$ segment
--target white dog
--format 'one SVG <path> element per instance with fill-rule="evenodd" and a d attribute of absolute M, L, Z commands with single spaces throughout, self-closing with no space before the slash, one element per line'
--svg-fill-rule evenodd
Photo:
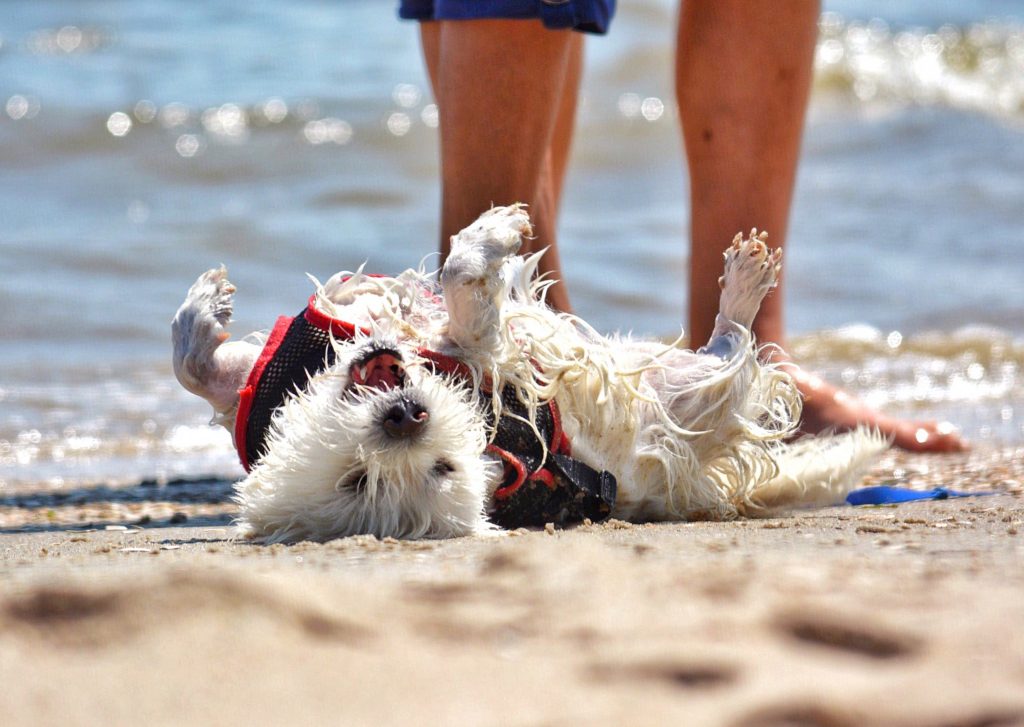
<path fill-rule="evenodd" d="M 410 270 L 395 278 L 339 273 L 317 289 L 302 315 L 281 319 L 268 337 L 225 344 L 234 290 L 223 267 L 200 276 L 173 320 L 174 371 L 185 388 L 207 399 L 233 434 L 248 476 L 236 487 L 242 532 L 271 541 L 322 540 L 359 533 L 410 538 L 459 536 L 524 524 L 614 517 L 636 521 L 730 518 L 763 513 L 782 506 L 830 503 L 840 499 L 888 444 L 868 430 L 789 443 L 800 418 L 800 397 L 787 373 L 759 360 L 749 329 L 762 299 L 776 283 L 781 254 L 765 247 L 765 233 L 736 238 L 726 252 L 720 309 L 711 341 L 696 352 L 650 340 L 600 336 L 579 319 L 552 311 L 542 303 L 546 284 L 532 281 L 538 256 L 517 257 L 522 236 L 531 234 L 527 213 L 518 205 L 491 209 L 453 239 L 452 252 L 440 273 L 440 286 L 422 273 Z"/>

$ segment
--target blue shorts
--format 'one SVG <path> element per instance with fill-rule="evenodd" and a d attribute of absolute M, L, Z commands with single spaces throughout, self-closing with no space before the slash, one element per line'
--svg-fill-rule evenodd
<path fill-rule="evenodd" d="M 522 19 L 539 18 L 546 27 L 556 29 L 570 28 L 584 32 L 604 34 L 614 14 L 616 0 L 400 0 L 399 15 L 403 19 L 426 20 L 494 19 Z"/>

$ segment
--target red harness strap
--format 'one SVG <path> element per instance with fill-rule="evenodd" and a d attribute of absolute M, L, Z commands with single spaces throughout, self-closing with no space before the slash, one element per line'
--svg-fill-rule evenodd
<path fill-rule="evenodd" d="M 245 385 L 239 392 L 239 403 L 236 417 L 234 433 L 235 444 L 241 463 L 247 472 L 251 469 L 251 464 L 248 459 L 247 450 L 247 428 L 256 388 L 268 363 L 272 360 L 294 319 L 290 317 L 281 316 L 277 320 L 255 364 L 248 377 Z"/>

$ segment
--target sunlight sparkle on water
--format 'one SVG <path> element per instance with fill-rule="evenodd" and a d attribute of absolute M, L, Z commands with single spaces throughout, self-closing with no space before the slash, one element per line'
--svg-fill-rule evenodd
<path fill-rule="evenodd" d="M 411 130 L 411 119 L 407 114 L 400 112 L 394 112 L 387 117 L 386 126 L 389 132 L 395 136 L 400 137 L 405 135 Z"/>
<path fill-rule="evenodd" d="M 68 55 L 92 51 L 103 45 L 106 40 L 106 33 L 95 28 L 83 28 L 72 25 L 66 25 L 58 29 L 44 29 L 32 33 L 24 43 L 29 52 L 39 55 Z"/>
<path fill-rule="evenodd" d="M 406 83 L 396 84 L 392 92 L 392 98 L 397 105 L 403 108 L 412 108 L 418 105 L 422 97 L 422 93 L 417 85 Z"/>
<path fill-rule="evenodd" d="M 209 133 L 233 141 L 243 141 L 248 132 L 248 120 L 246 112 L 235 103 L 226 103 L 218 107 L 212 107 L 203 111 L 200 119 L 203 127 Z"/>
<path fill-rule="evenodd" d="M 288 111 L 288 107 L 285 101 L 279 98 L 270 98 L 262 105 L 262 112 L 267 121 L 274 124 L 281 123 L 287 117 Z"/>
<path fill-rule="evenodd" d="M 132 120 L 126 113 L 119 111 L 111 114 L 108 118 L 106 123 L 106 127 L 110 134 L 116 137 L 123 137 L 132 129 Z"/>
<path fill-rule="evenodd" d="M 202 142 L 200 138 L 193 134 L 184 134 L 179 136 L 175 144 L 175 148 L 178 154 L 185 158 L 189 158 L 193 157 L 201 151 L 202 147 Z"/>
<path fill-rule="evenodd" d="M 627 118 L 635 118 L 640 114 L 642 102 L 641 97 L 635 93 L 624 93 L 619 96 L 617 103 L 617 107 L 621 115 Z"/>
<path fill-rule="evenodd" d="M 837 63 L 843 58 L 845 51 L 842 42 L 836 39 L 828 39 L 819 44 L 815 62 L 820 65 L 829 65 Z"/>
<path fill-rule="evenodd" d="M 38 114 L 40 107 L 36 99 L 19 94 L 15 94 L 8 99 L 5 106 L 6 114 L 13 120 L 29 119 L 33 118 Z"/>
<path fill-rule="evenodd" d="M 353 130 L 350 124 L 343 120 L 331 117 L 308 122 L 303 129 L 303 135 L 310 144 L 317 145 L 328 143 L 343 145 L 351 141 Z"/>
<path fill-rule="evenodd" d="M 933 32 L 917 29 L 904 30 L 893 34 L 886 22 L 876 19 L 869 22 L 845 21 L 836 13 L 824 13 L 819 24 L 820 36 L 815 58 L 815 86 L 849 92 L 865 103 L 940 104 L 1002 116 L 1019 117 L 1024 111 L 1024 91 L 1020 80 L 1024 74 L 1024 32 L 1019 26 L 995 21 L 974 24 L 964 30 L 947 24 Z"/>
<path fill-rule="evenodd" d="M 663 116 L 665 109 L 664 103 L 660 98 L 654 97 L 648 97 L 643 100 L 640 107 L 640 112 L 644 119 L 650 122 L 658 121 Z"/>
<path fill-rule="evenodd" d="M 187 123 L 191 115 L 188 107 L 181 103 L 173 102 L 164 106 L 159 112 L 160 123 L 166 128 L 172 128 L 183 125 Z"/>
<path fill-rule="evenodd" d="M 24 117 L 28 108 L 28 103 L 26 97 L 19 95 L 13 95 L 7 100 L 6 107 L 6 111 L 9 117 L 14 120 L 18 120 Z"/>
<path fill-rule="evenodd" d="M 146 100 L 140 100 L 134 105 L 133 112 L 135 119 L 141 123 L 150 123 L 156 118 L 157 112 L 157 107 L 152 101 Z"/>
<path fill-rule="evenodd" d="M 436 104 L 427 104 L 422 110 L 420 116 L 422 122 L 429 128 L 437 128 L 439 124 L 439 112 Z"/>

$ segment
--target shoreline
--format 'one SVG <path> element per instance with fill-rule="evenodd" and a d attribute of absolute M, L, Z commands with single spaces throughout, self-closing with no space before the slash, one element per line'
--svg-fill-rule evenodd
<path fill-rule="evenodd" d="M 234 480 L 219 477 L 199 476 L 194 478 L 146 479 L 132 483 L 74 484 L 55 486 L 45 482 L 0 484 L 0 537 L 20 533 L 101 530 L 107 526 L 149 529 L 187 524 L 200 526 L 229 526 L 236 510 L 232 501 Z M 861 487 L 884 484 L 923 490 L 939 487 L 974 493 L 988 491 L 1013 495 L 1024 494 L 1024 445 L 995 447 L 982 447 L 967 453 L 939 454 L 916 454 L 895 450 L 886 452 L 861 483 Z"/>

